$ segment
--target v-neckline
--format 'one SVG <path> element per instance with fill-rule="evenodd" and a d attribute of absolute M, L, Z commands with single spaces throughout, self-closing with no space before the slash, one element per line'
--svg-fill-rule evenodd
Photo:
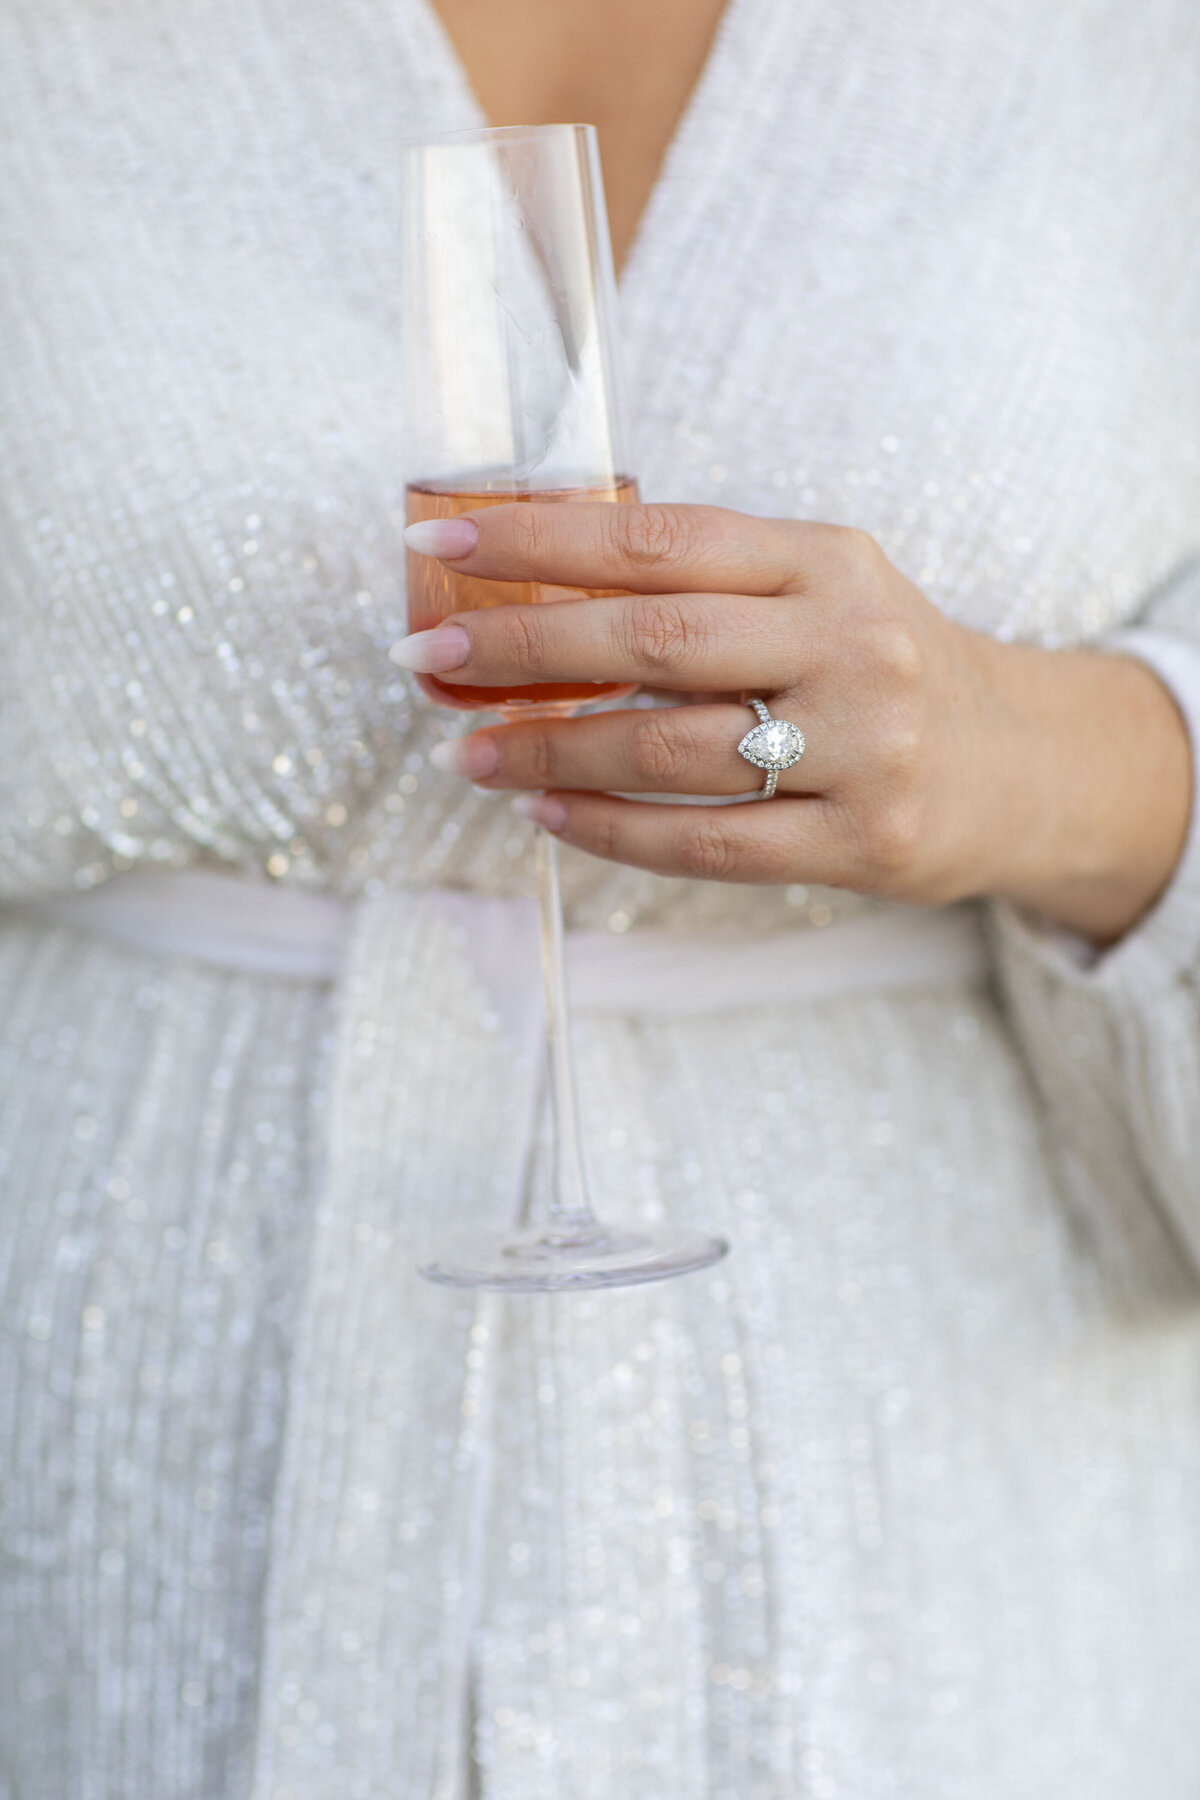
<path fill-rule="evenodd" d="M 644 270 L 683 228 L 693 206 L 672 207 L 670 198 L 677 173 L 685 168 L 697 173 L 703 161 L 697 154 L 724 83 L 726 64 L 746 62 L 750 48 L 747 37 L 757 0 L 726 0 L 699 74 L 678 119 L 637 222 L 617 285 L 623 301 L 630 299 L 643 285 Z M 484 129 L 490 125 L 466 69 L 433 0 L 408 0 L 423 27 L 427 53 L 440 65 L 440 88 L 446 93 L 457 116 L 449 128 Z M 725 116 L 721 136 L 737 135 L 738 118 Z M 690 197 L 693 203 L 700 197 L 693 191 Z"/>

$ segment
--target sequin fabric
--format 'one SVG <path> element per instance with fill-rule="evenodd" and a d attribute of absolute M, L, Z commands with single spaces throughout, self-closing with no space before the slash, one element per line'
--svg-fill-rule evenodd
<path fill-rule="evenodd" d="M 0 1795 L 15 1800 L 1192 1800 L 1200 1788 L 1200 1182 L 1199 870 L 1193 853 L 1157 915 L 1094 971 L 1013 916 L 997 915 L 998 993 L 962 987 L 689 1019 L 588 1018 L 579 1031 L 589 1153 L 608 1209 L 724 1229 L 736 1248 L 720 1270 L 657 1290 L 576 1300 L 464 1301 L 421 1285 L 412 1267 L 439 1221 L 503 1216 L 527 1186 L 528 1047 L 508 1040 L 434 891 L 526 891 L 530 834 L 505 805 L 431 769 L 428 749 L 459 723 L 427 705 L 385 659 L 402 626 L 404 427 L 399 379 L 399 150 L 403 139 L 480 120 L 427 0 L 10 1 L 0 14 L 1 596 L 0 889 L 10 902 L 92 887 L 124 869 L 212 866 L 361 901 L 345 979 L 335 988 L 202 970 L 10 915 L 0 929 Z M 1122 627 L 1200 718 L 1200 436 L 1200 18 L 1190 0 L 867 4 L 734 0 L 670 154 L 622 284 L 638 471 L 646 494 L 864 525 L 949 614 L 994 633 L 1051 644 L 1104 639 Z M 566 871 L 572 922 L 591 931 L 824 929 L 869 903 L 844 894 L 670 882 L 575 856 Z"/>

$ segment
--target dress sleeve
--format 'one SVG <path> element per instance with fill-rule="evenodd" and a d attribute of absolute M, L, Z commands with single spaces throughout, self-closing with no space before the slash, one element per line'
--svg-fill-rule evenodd
<path fill-rule="evenodd" d="M 1067 1189 L 1085 1213 L 1124 1214 L 1124 1232 L 1166 1233 L 1200 1273 L 1200 776 L 1194 784 L 1188 841 L 1170 884 L 1150 913 L 1115 946 L 1100 954 L 1075 935 L 1038 922 L 1003 901 L 992 906 L 1000 982 L 1011 1020 L 1047 1109 L 1052 1151 L 1060 1161 Z M 1198 561 L 1171 584 L 1136 627 L 1113 635 L 1105 647 L 1143 659 L 1171 691 L 1186 721 L 1195 754 L 1200 746 L 1200 567 Z M 1159 1217 L 1146 1219 L 1147 1200 Z"/>

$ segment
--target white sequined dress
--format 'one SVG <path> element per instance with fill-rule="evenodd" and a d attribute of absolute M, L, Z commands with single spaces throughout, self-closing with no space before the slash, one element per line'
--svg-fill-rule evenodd
<path fill-rule="evenodd" d="M 0 1169 L 0 1794 L 7 1800 L 1187 1800 L 1200 1794 L 1200 859 L 1194 845 L 1157 912 L 1094 967 L 1016 917 L 990 913 L 998 980 L 671 1018 L 581 1018 L 582 1075 L 595 1184 L 622 1209 L 723 1228 L 735 1252 L 709 1276 L 612 1296 L 475 1302 L 420 1283 L 412 1266 L 438 1220 L 502 1215 L 518 1182 L 528 1085 L 443 896 L 528 892 L 530 834 L 506 803 L 432 770 L 427 750 L 457 722 L 425 704 L 384 654 L 403 628 L 398 149 L 404 138 L 479 122 L 477 106 L 426 0 L 9 0 L 0 12 L 0 606 Z M 656 188 L 622 285 L 639 474 L 646 495 L 862 524 L 949 614 L 999 634 L 1053 643 L 1105 639 L 1128 625 L 1193 718 L 1200 709 L 1200 15 L 1193 0 L 733 1 Z M 279 979 L 116 945 L 38 910 L 129 870 L 211 869 L 355 902 L 346 970 L 336 983 Z M 591 932 L 829 932 L 866 903 L 842 894 L 679 883 L 571 857 L 571 920 Z"/>

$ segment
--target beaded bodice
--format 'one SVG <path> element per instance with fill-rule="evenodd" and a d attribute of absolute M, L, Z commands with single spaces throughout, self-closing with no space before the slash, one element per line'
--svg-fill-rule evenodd
<path fill-rule="evenodd" d="M 406 137 L 478 122 L 477 108 L 426 0 L 299 0 L 109 9 L 83 0 L 17 0 L 0 19 L 0 128 L 8 138 L 0 424 L 4 646 L 0 732 L 0 882 L 10 895 L 94 884 L 116 869 L 206 862 L 352 893 L 421 882 L 510 891 L 528 883 L 528 829 L 506 805 L 430 769 L 427 748 L 459 722 L 427 705 L 384 655 L 403 627 L 402 503 L 407 467 L 399 372 L 399 146 Z M 1044 19 L 1034 0 L 995 0 L 981 11 L 915 0 L 882 22 L 868 0 L 838 7 L 734 0 L 670 154 L 625 275 L 623 302 L 639 473 L 645 494 L 860 523 L 947 612 L 990 631 L 1051 641 L 1093 638 L 1137 612 L 1158 583 L 1200 546 L 1200 177 L 1191 0 L 1091 1 Z M 576 857 L 568 874 L 575 918 L 590 926 L 825 919 L 845 898 L 672 883 Z"/>

